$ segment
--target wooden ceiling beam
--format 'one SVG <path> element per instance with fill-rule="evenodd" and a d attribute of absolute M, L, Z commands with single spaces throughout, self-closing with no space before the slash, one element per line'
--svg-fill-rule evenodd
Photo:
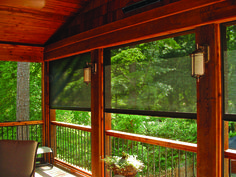
<path fill-rule="evenodd" d="M 4 44 L 0 44 L 0 61 L 10 61 L 27 62 L 43 62 L 43 56 L 44 48 L 42 47 L 26 46 L 20 45 Z"/>
<path fill-rule="evenodd" d="M 168 17 L 177 14 L 191 10 L 202 7 L 219 2 L 224 1 L 222 0 L 197 0 L 199 1 L 193 0 L 182 0 L 177 2 L 161 7 L 155 9 L 139 14 L 126 18 L 122 20 L 111 23 L 97 28 L 83 33 L 84 34 L 79 34 L 65 39 L 50 45 L 46 47 L 47 52 L 48 51 L 56 49 L 54 48 L 59 48 L 63 46 L 63 45 L 67 45 L 78 42 L 82 40 L 88 39 L 94 36 L 100 35 L 117 31 L 119 30 L 128 28 L 134 26 L 152 21 L 155 21 L 159 19 Z"/>
<path fill-rule="evenodd" d="M 233 2 L 229 1 L 225 1 L 211 6 L 206 6 L 189 11 L 187 11 L 182 8 L 183 13 L 176 14 L 174 9 L 171 16 L 169 15 L 162 16 L 158 12 L 162 12 L 161 8 L 155 9 L 149 12 L 147 12 L 123 20 L 117 21 L 107 25 L 70 37 L 58 42 L 45 47 L 45 60 L 52 60 L 90 51 L 96 49 L 101 48 L 105 48 L 138 41 L 166 35 L 189 30 L 193 29 L 197 27 L 213 23 L 219 23 L 228 21 L 232 20 L 236 20 L 236 6 Z M 165 8 L 170 14 L 170 12 L 174 3 Z M 183 4 L 179 4 L 176 8 L 180 11 Z M 194 2 L 196 3 L 200 1 L 189 0 L 190 4 Z M 186 1 L 185 4 L 189 4 Z M 140 21 L 141 18 L 144 21 Z"/>

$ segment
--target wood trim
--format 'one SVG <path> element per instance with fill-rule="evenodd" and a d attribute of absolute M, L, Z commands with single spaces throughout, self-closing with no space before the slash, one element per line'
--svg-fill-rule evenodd
<path fill-rule="evenodd" d="M 44 48 L 44 47 L 26 46 L 22 45 L 4 44 L 0 44 L 0 61 L 8 61 L 33 62 L 43 62 Z"/>
<path fill-rule="evenodd" d="M 92 130 L 91 135 L 91 153 L 92 169 L 92 173 L 94 177 L 100 177 L 104 176 L 104 163 L 101 159 L 105 158 L 104 157 L 104 115 L 103 94 L 103 50 L 96 50 L 91 52 L 91 62 L 93 63 L 97 63 L 97 73 L 95 74 L 92 73 L 91 78 L 91 126 Z"/>
<path fill-rule="evenodd" d="M 51 121 L 51 123 L 52 125 L 66 127 L 78 130 L 86 131 L 87 132 L 91 132 L 91 127 L 87 126 L 85 126 L 74 124 L 61 122 L 55 121 Z"/>
<path fill-rule="evenodd" d="M 29 125 L 33 125 L 44 124 L 43 120 L 38 120 L 40 121 L 26 121 L 12 122 L 6 122 L 0 123 L 0 127 L 4 127 L 15 126 L 20 126 Z"/>
<path fill-rule="evenodd" d="M 197 154 L 197 175 L 200 177 L 204 176 L 208 176 L 221 177 L 223 174 L 223 137 L 222 104 L 222 84 L 221 75 L 222 77 L 221 68 L 221 47 L 220 24 L 213 24 L 211 25 L 204 26 L 196 29 L 196 44 L 202 45 L 207 43 L 210 47 L 210 60 L 206 65 L 205 63 L 206 69 L 205 75 L 197 82 L 197 141 L 198 145 Z"/>
<path fill-rule="evenodd" d="M 57 165 L 74 174 L 76 174 L 80 176 L 87 177 L 91 177 L 92 175 L 90 172 L 86 171 L 85 171 L 82 169 L 69 164 L 62 161 L 60 159 L 54 158 L 54 162 L 56 166 Z"/>
<path fill-rule="evenodd" d="M 229 21 L 236 20 L 236 6 L 230 1 L 225 1 L 220 3 L 212 5 L 211 7 L 207 6 L 201 7 L 202 8 L 191 9 L 191 11 L 183 11 L 180 13 L 164 16 L 158 17 L 159 8 L 125 19 L 117 21 L 71 37 L 45 47 L 45 60 L 53 60 L 73 55 L 82 53 L 101 48 L 106 48 L 138 41 L 162 36 L 194 29 L 197 27 L 213 23 L 220 23 Z M 168 7 L 172 7 L 175 3 L 171 3 Z M 143 20 L 137 23 L 137 19 Z M 189 1 L 189 3 L 193 3 L 193 1 Z M 162 8 L 167 8 L 166 6 Z M 156 18 L 154 17 L 156 14 Z M 181 5 L 185 6 L 184 4 Z"/>
<path fill-rule="evenodd" d="M 50 139 L 50 116 L 49 99 L 49 62 L 44 62 L 44 86 L 43 90 L 44 104 L 44 120 L 45 126 L 44 128 L 45 136 L 44 140 L 46 140 L 42 143 L 44 143 L 44 146 L 48 146 L 50 147 L 51 140 Z"/>
<path fill-rule="evenodd" d="M 45 82 L 46 84 L 45 79 L 47 78 L 45 74 L 46 62 L 44 62 L 42 63 L 41 76 L 42 74 L 41 82 L 42 92 L 41 96 L 42 102 L 42 119 L 44 123 L 46 122 L 46 111 L 45 107 L 46 109 L 45 94 Z M 42 128 L 42 144 L 45 145 L 45 143 L 46 139 L 45 141 L 46 136 L 45 125 Z"/>
<path fill-rule="evenodd" d="M 224 151 L 224 157 L 227 158 L 232 159 L 236 159 L 236 150 L 230 149 L 228 149 Z"/>
<path fill-rule="evenodd" d="M 184 142 L 172 140 L 161 138 L 154 137 L 143 135 L 134 134 L 130 133 L 123 132 L 111 130 L 106 130 L 105 132 L 107 136 L 111 136 L 124 139 L 141 142 L 154 145 L 170 148 L 176 149 L 193 152 L 197 152 L 197 144 Z"/>

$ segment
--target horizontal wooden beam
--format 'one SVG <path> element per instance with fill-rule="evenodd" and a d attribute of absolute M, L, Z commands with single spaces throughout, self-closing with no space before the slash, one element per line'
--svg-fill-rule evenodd
<path fill-rule="evenodd" d="M 46 52 L 48 52 L 55 49 L 85 40 L 87 40 L 98 36 L 128 28 L 132 26 L 135 26 L 162 18 L 174 15 L 183 12 L 201 7 L 215 3 L 219 2 L 224 0 L 197 0 L 199 1 L 191 0 L 182 0 L 177 2 L 169 4 L 169 5 L 161 7 L 133 16 L 126 18 L 122 20 L 111 23 L 91 30 L 62 40 L 53 44 L 47 46 L 46 48 Z"/>
<path fill-rule="evenodd" d="M 23 45 L 4 44 L 0 44 L 0 61 L 8 61 L 27 62 L 43 62 L 44 48 L 44 47 L 27 46 Z"/>
<path fill-rule="evenodd" d="M 151 144 L 165 147 L 170 148 L 176 149 L 193 152 L 197 152 L 197 144 L 184 142 L 167 139 L 154 137 L 142 135 L 135 134 L 123 132 L 111 130 L 106 130 L 105 132 L 107 136 L 111 136 L 123 139 L 127 139 L 129 140 L 141 142 Z"/>
<path fill-rule="evenodd" d="M 99 27 L 95 29 L 76 35 L 45 47 L 45 60 L 52 60 L 86 52 L 100 48 L 105 48 L 119 45 L 138 41 L 152 38 L 195 29 L 197 27 L 213 23 L 219 23 L 229 21 L 236 19 L 236 5 L 229 1 L 220 2 L 215 0 L 214 3 L 218 2 L 218 4 L 213 4 L 211 0 L 211 6 L 205 6 L 199 4 L 195 6 L 192 5 L 193 1 L 192 0 L 188 2 L 184 1 L 180 1 L 175 8 L 176 3 L 172 3 L 169 5 L 162 7 L 143 13 Z M 168 13 L 162 12 L 163 7 Z M 184 9 L 185 5 L 191 9 Z M 177 8 L 179 11 L 170 10 Z M 209 3 L 204 5 L 210 5 L 210 0 Z"/>
<path fill-rule="evenodd" d="M 35 125 L 43 124 L 45 123 L 41 120 L 38 121 L 26 121 L 12 122 L 6 122 L 0 123 L 0 127 L 4 127 L 17 126 L 33 125 Z"/>
<path fill-rule="evenodd" d="M 59 126 L 66 127 L 70 128 L 84 131 L 91 132 L 91 127 L 87 126 L 85 126 L 74 124 L 61 122 L 53 121 L 51 121 L 51 124 L 54 125 Z"/>

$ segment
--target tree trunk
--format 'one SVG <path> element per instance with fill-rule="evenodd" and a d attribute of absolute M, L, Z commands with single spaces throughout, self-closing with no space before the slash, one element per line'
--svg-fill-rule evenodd
<path fill-rule="evenodd" d="M 16 120 L 19 121 L 25 121 L 29 120 L 29 103 L 30 105 L 29 96 L 29 89 L 30 71 L 30 63 L 26 62 L 18 62 L 17 69 L 17 103 Z M 26 126 L 19 126 L 17 130 L 17 139 L 22 140 L 27 140 L 29 136 L 28 127 Z"/>

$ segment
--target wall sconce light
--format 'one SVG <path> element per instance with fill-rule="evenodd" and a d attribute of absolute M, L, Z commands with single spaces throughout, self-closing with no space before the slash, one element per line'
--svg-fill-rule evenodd
<path fill-rule="evenodd" d="M 86 65 L 87 66 L 83 68 L 84 74 L 84 82 L 88 85 L 91 81 L 91 73 L 96 74 L 97 70 L 97 63 L 88 63 L 87 61 Z"/>
<path fill-rule="evenodd" d="M 199 81 L 199 78 L 203 76 L 205 73 L 205 63 L 208 63 L 210 58 L 209 55 L 210 54 L 209 51 L 209 47 L 208 45 L 198 46 L 197 44 L 197 49 L 192 53 L 190 54 L 192 67 L 192 77 L 197 78 Z"/>

